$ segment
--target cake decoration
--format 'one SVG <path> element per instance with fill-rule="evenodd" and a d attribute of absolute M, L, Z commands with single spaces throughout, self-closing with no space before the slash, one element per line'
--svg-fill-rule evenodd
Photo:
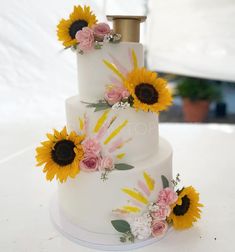
<path fill-rule="evenodd" d="M 161 177 L 162 179 L 163 189 L 159 191 L 155 201 L 150 201 L 149 198 L 154 188 L 155 181 L 144 171 L 144 181 L 138 180 L 137 189 L 125 188 L 121 190 L 131 198 L 132 205 L 127 205 L 113 211 L 116 215 L 124 217 L 121 219 L 111 220 L 112 227 L 122 234 L 119 241 L 124 242 L 135 242 L 135 240 L 144 240 L 153 237 L 159 237 L 164 236 L 170 226 L 176 229 L 184 229 L 192 227 L 194 222 L 200 219 L 201 207 L 204 207 L 199 201 L 199 193 L 191 186 L 175 190 L 180 180 L 179 181 L 179 174 L 174 181 L 172 189 L 168 180 L 163 174 Z"/>
<path fill-rule="evenodd" d="M 74 9 L 67 20 L 62 19 L 57 26 L 57 34 L 58 40 L 63 42 L 65 49 L 70 48 L 76 50 L 77 48 L 79 53 L 82 54 L 89 51 L 93 49 L 101 49 L 104 43 L 110 42 L 115 43 L 120 42 L 121 38 L 121 34 L 114 33 L 114 31 L 110 29 L 109 25 L 106 23 L 98 23 L 96 16 L 90 9 L 90 7 L 85 5 L 83 8 L 80 4 L 79 6 L 74 6 Z"/>
<path fill-rule="evenodd" d="M 66 181 L 68 177 L 75 178 L 80 170 L 84 172 L 101 172 L 101 178 L 104 182 L 108 178 L 108 174 L 115 169 L 124 171 L 134 168 L 132 165 L 124 163 L 117 162 L 117 160 L 121 160 L 127 153 L 115 153 L 118 151 L 127 143 L 132 139 L 128 139 L 116 138 L 129 121 L 124 121 L 116 127 L 109 133 L 108 131 L 118 116 L 114 116 L 109 120 L 108 115 L 109 111 L 104 111 L 102 115 L 101 115 L 93 129 L 93 134 L 89 134 L 89 122 L 85 113 L 83 118 L 78 117 L 79 125 L 79 134 L 74 131 L 68 133 L 65 126 L 61 132 L 54 129 L 54 134 L 47 134 L 48 140 L 41 143 L 42 146 L 36 148 L 37 156 L 36 154 L 37 166 L 45 165 L 44 166 L 43 172 L 46 173 L 46 179 L 50 181 L 54 179 L 54 177 L 62 183 Z M 104 151 L 103 146 L 108 145 L 107 151 Z"/>
<path fill-rule="evenodd" d="M 87 106 L 95 108 L 95 111 L 100 111 L 100 110 L 109 108 L 116 109 L 124 109 L 130 107 L 134 107 L 137 111 L 142 110 L 146 112 L 153 112 L 158 113 L 168 108 L 172 103 L 172 96 L 170 90 L 168 89 L 166 80 L 162 78 L 158 77 L 157 73 L 148 70 L 144 67 L 140 68 L 138 66 L 138 62 L 136 54 L 133 49 L 130 54 L 131 54 L 131 60 L 133 67 L 132 71 L 128 71 L 115 57 L 111 56 L 113 60 L 113 63 L 106 60 L 103 61 L 106 66 L 115 74 L 118 79 L 113 78 L 110 80 L 114 83 L 107 85 L 104 95 L 104 98 L 97 103 L 88 103 Z"/>
<path fill-rule="evenodd" d="M 196 222 L 200 217 L 200 213 L 201 211 L 199 207 L 202 207 L 203 205 L 199 203 L 199 195 L 196 191 L 192 186 L 187 187 L 180 189 L 182 190 L 177 191 L 178 197 L 177 201 L 171 206 L 172 210 L 169 216 L 169 218 L 172 222 L 174 228 L 177 229 L 184 229 L 192 227 L 194 222 Z"/>
<path fill-rule="evenodd" d="M 46 173 L 46 179 L 50 181 L 56 176 L 56 179 L 62 183 L 66 181 L 68 177 L 75 178 L 79 171 L 79 162 L 83 159 L 84 155 L 84 151 L 81 144 L 85 137 L 84 135 L 79 135 L 74 132 L 68 134 L 65 126 L 61 132 L 54 129 L 54 134 L 47 134 L 48 140 L 41 143 L 41 146 L 36 149 L 37 155 L 36 154 L 37 166 L 45 165 L 44 166 L 43 172 Z"/>

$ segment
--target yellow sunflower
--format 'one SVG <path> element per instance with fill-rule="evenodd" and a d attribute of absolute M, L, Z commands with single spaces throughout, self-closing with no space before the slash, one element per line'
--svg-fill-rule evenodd
<path fill-rule="evenodd" d="M 85 137 L 83 135 L 79 136 L 74 131 L 68 134 L 65 126 L 61 132 L 54 130 L 54 134 L 47 134 L 48 140 L 41 143 L 42 146 L 36 148 L 36 153 L 37 166 L 45 165 L 44 166 L 43 172 L 46 173 L 46 179 L 51 181 L 55 176 L 62 183 L 66 181 L 68 177 L 74 178 L 79 172 L 79 164 L 84 155 L 83 149 L 81 143 Z"/>
<path fill-rule="evenodd" d="M 95 24 L 97 23 L 96 17 L 91 11 L 89 6 L 84 6 L 84 8 L 83 9 L 80 5 L 78 6 L 74 6 L 74 10 L 70 15 L 69 19 L 65 20 L 63 18 L 57 26 L 57 32 L 58 40 L 63 42 L 64 47 L 69 47 L 77 44 L 78 42 L 75 37 L 76 33 L 80 30 L 85 27 L 91 27 Z"/>
<path fill-rule="evenodd" d="M 155 72 L 152 72 L 143 67 L 144 68 L 135 68 L 129 73 L 124 81 L 124 85 L 130 93 L 131 97 L 130 101 L 137 110 L 141 109 L 146 112 L 150 111 L 155 112 L 159 112 L 165 109 L 172 104 L 172 96 L 170 91 L 167 87 L 167 83 L 165 79 L 159 78 Z"/>
<path fill-rule="evenodd" d="M 197 193 L 195 189 L 191 186 L 189 187 L 183 188 L 179 193 L 177 201 L 171 206 L 172 211 L 169 217 L 169 218 L 172 222 L 175 229 L 184 229 L 192 227 L 194 222 L 196 222 L 200 217 L 200 213 L 201 211 L 199 207 L 202 207 L 203 205 L 199 203 L 199 193 Z"/>

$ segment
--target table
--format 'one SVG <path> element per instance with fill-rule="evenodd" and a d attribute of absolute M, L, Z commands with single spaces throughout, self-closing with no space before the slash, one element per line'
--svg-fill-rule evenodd
<path fill-rule="evenodd" d="M 201 202 L 205 205 L 203 209 L 202 218 L 191 230 L 170 232 L 164 239 L 157 243 L 136 251 L 150 252 L 161 251 L 176 251 L 180 252 L 188 251 L 192 252 L 197 251 L 235 251 L 234 233 L 235 221 L 235 126 L 211 124 L 160 124 L 160 135 L 171 141 L 174 151 L 173 166 L 174 174 L 179 172 L 184 185 L 193 185 L 201 194 Z M 1 173 L 0 180 L 0 252 L 75 252 L 79 251 L 90 252 L 95 250 L 82 247 L 68 240 L 55 230 L 49 218 L 49 202 L 56 189 L 56 182 L 49 183 L 45 180 L 40 168 L 35 167 L 34 149 L 39 139 L 43 139 L 40 126 L 39 124 L 32 129 L 33 134 L 24 129 L 18 129 L 22 134 L 15 135 L 6 130 L 0 132 L 0 169 Z M 12 152 L 14 140 L 18 143 Z M 25 140 L 26 134 L 28 138 Z"/>

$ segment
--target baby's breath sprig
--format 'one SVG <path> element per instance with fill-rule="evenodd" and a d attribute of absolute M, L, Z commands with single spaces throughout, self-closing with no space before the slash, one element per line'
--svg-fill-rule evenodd
<path fill-rule="evenodd" d="M 126 100 L 125 102 L 121 101 L 116 103 L 112 106 L 112 109 L 118 109 L 116 110 L 121 109 L 125 109 L 130 107 L 130 105 Z"/>
<path fill-rule="evenodd" d="M 106 170 L 101 174 L 101 180 L 105 181 L 104 182 L 108 179 L 108 175 L 110 171 Z"/>
<path fill-rule="evenodd" d="M 180 175 L 181 174 L 177 173 L 176 178 L 171 180 L 172 183 L 175 188 L 181 181 L 180 176 Z"/>
<path fill-rule="evenodd" d="M 128 242 L 128 241 L 133 243 L 135 239 L 134 235 L 130 232 L 128 232 L 124 233 L 120 238 L 120 241 L 123 243 Z"/>
<path fill-rule="evenodd" d="M 111 33 L 107 35 L 105 35 L 104 40 L 104 42 L 116 43 L 120 42 L 121 38 L 121 34 Z"/>
<path fill-rule="evenodd" d="M 102 49 L 103 43 L 99 42 L 100 41 L 95 41 L 94 48 L 97 49 Z"/>

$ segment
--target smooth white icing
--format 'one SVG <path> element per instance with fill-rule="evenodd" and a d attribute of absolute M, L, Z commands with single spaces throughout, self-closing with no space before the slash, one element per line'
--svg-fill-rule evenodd
<path fill-rule="evenodd" d="M 114 129 L 124 121 L 128 120 L 127 124 L 122 130 L 117 137 L 124 139 L 122 140 L 132 139 L 121 148 L 121 149 L 116 152 L 116 154 L 120 153 L 126 153 L 126 156 L 122 160 L 122 162 L 127 162 L 131 164 L 140 160 L 144 160 L 153 155 L 157 152 L 158 148 L 158 115 L 151 113 L 146 113 L 142 111 L 136 111 L 132 107 L 124 110 L 114 110 L 110 109 L 109 116 L 111 119 L 114 115 L 118 116 L 110 129 L 106 135 L 106 136 Z M 92 134 L 92 130 L 100 117 L 104 111 L 94 112 L 94 108 L 87 108 L 85 104 L 81 103 L 78 96 L 74 96 L 66 100 L 66 104 L 67 126 L 70 131 L 73 130 L 78 132 L 79 128 L 79 123 L 78 118 L 83 116 L 85 112 L 89 120 L 89 133 Z M 107 152 L 108 146 L 103 145 L 103 149 Z"/>
<path fill-rule="evenodd" d="M 151 201 L 156 201 L 157 196 L 162 187 L 161 175 L 166 176 L 170 181 L 172 178 L 172 150 L 170 145 L 166 140 L 160 139 L 159 148 L 157 153 L 147 160 L 140 161 L 135 164 L 135 169 L 124 171 L 119 171 L 115 170 L 108 175 L 108 180 L 104 181 L 100 180 L 100 172 L 87 173 L 81 171 L 75 179 L 69 179 L 65 184 L 59 184 L 59 188 L 58 192 L 59 196 L 59 204 L 63 213 L 70 221 L 87 230 L 93 232 L 109 234 L 116 234 L 116 230 L 113 229 L 110 221 L 114 219 L 118 219 L 111 211 L 128 204 L 129 197 L 120 190 L 123 188 L 136 188 L 138 180 L 143 180 L 143 171 L 147 172 L 155 181 L 155 188 L 148 199 Z"/>
<path fill-rule="evenodd" d="M 108 176 L 108 180 L 102 181 L 100 172 L 89 173 L 81 171 L 75 179 L 68 179 L 66 183 L 58 185 L 59 206 L 63 214 L 68 220 L 86 230 L 93 232 L 108 234 L 117 234 L 113 228 L 110 221 L 117 218 L 111 211 L 128 204 L 129 197 L 120 190 L 123 188 L 136 188 L 138 180 L 143 180 L 143 173 L 146 172 L 155 180 L 155 186 L 154 190 L 149 197 L 149 201 L 156 201 L 157 196 L 162 187 L 161 174 L 172 180 L 172 150 L 170 144 L 163 139 L 159 139 L 158 132 L 158 115 L 151 113 L 146 113 L 142 111 L 136 112 L 132 107 L 124 110 L 110 110 L 109 115 L 109 119 L 117 114 L 117 118 L 106 133 L 106 137 L 118 126 L 126 120 L 128 120 L 128 124 L 124 127 L 118 136 L 125 140 L 132 138 L 122 149 L 112 154 L 115 163 L 125 163 L 133 165 L 133 169 L 125 171 L 114 170 Z M 102 62 L 104 58 L 112 62 L 112 56 L 122 63 L 128 70 L 132 69 L 131 61 L 129 56 L 131 49 L 134 49 L 137 55 L 138 61 L 140 67 L 144 65 L 143 52 L 143 46 L 138 43 L 125 43 L 114 44 L 106 43 L 101 50 L 94 50 L 84 55 L 77 54 L 78 68 L 78 80 L 79 96 L 75 96 L 66 100 L 66 104 L 67 126 L 69 131 L 73 130 L 79 133 L 79 118 L 85 114 L 89 120 L 89 125 L 88 136 L 94 134 L 93 129 L 97 121 L 104 111 L 94 112 L 94 108 L 88 108 L 80 101 L 89 102 L 95 102 L 103 98 L 106 85 L 110 84 L 110 76 L 114 75 Z M 120 152 L 127 154 L 121 161 L 114 157 Z M 109 148 L 102 143 L 102 152 L 107 153 Z"/>
<path fill-rule="evenodd" d="M 106 85 L 111 83 L 110 77 L 115 75 L 104 65 L 103 61 L 104 59 L 108 60 L 112 62 L 112 58 L 111 55 L 121 62 L 122 65 L 130 71 L 132 69 L 132 65 L 130 59 L 129 54 L 132 49 L 134 49 L 138 59 L 138 64 L 141 68 L 144 65 L 143 48 L 142 44 L 138 43 L 128 42 L 123 42 L 115 44 L 109 43 L 104 43 L 102 49 L 95 49 L 83 55 L 77 53 L 77 59 L 78 81 L 78 86 L 79 94 L 81 101 L 91 102 L 95 102 L 103 98 Z"/>

